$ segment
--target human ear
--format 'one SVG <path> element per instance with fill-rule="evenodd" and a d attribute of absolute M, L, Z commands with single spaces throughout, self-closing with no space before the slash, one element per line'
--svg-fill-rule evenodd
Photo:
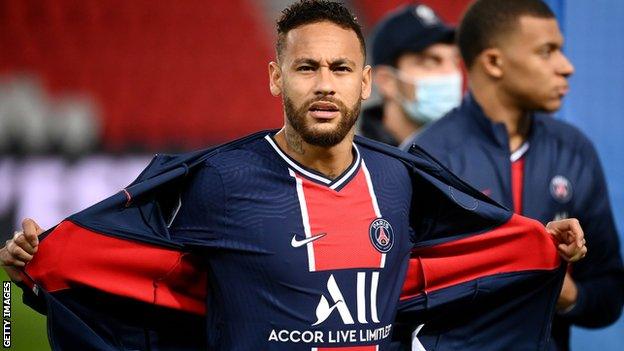
<path fill-rule="evenodd" d="M 490 48 L 483 51 L 478 57 L 478 62 L 482 67 L 484 72 L 488 75 L 494 78 L 501 78 L 503 75 L 503 71 L 502 67 L 504 62 L 501 51 L 496 48 Z"/>
<path fill-rule="evenodd" d="M 372 74 L 371 72 L 372 70 L 370 65 L 366 65 L 363 69 L 362 83 L 361 98 L 363 100 L 365 100 L 369 98 L 371 94 L 372 88 Z"/>
<path fill-rule="evenodd" d="M 278 63 L 274 62 L 270 62 L 268 66 L 269 73 L 270 91 L 273 96 L 279 96 L 282 91 L 282 74 L 281 69 Z"/>
<path fill-rule="evenodd" d="M 397 95 L 398 91 L 396 79 L 395 74 L 390 66 L 380 65 L 373 68 L 373 80 L 378 90 L 381 95 L 387 98 L 391 98 Z"/>

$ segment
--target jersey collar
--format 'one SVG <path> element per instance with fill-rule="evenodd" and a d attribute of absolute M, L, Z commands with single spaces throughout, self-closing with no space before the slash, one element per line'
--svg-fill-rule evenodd
<path fill-rule="evenodd" d="M 529 150 L 530 143 L 526 140 L 516 151 L 512 152 L 510 156 L 510 160 L 512 163 L 517 161 L 523 157 L 525 153 Z"/>
<path fill-rule="evenodd" d="M 349 180 L 355 176 L 361 164 L 361 156 L 357 146 L 353 143 L 353 148 L 354 158 L 350 166 L 339 176 L 334 179 L 328 178 L 319 172 L 304 166 L 283 152 L 272 137 L 271 135 L 266 135 L 265 139 L 277 154 L 288 166 L 292 170 L 310 180 L 328 187 L 331 189 L 338 191 L 347 184 Z"/>

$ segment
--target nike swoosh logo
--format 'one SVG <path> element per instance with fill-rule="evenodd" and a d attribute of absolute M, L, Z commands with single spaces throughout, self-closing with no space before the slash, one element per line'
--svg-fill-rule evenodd
<path fill-rule="evenodd" d="M 298 248 L 303 246 L 309 243 L 319 239 L 325 236 L 327 234 L 325 233 L 320 233 L 320 234 L 301 240 L 297 240 L 295 235 L 293 235 L 293 237 L 291 241 L 291 246 L 295 248 Z"/>

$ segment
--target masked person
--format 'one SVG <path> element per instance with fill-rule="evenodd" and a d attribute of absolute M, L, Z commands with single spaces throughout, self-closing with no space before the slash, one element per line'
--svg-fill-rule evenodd
<path fill-rule="evenodd" d="M 439 19 L 432 9 L 425 5 L 418 4 L 402 7 L 386 16 L 375 28 L 372 37 L 372 52 L 373 80 L 382 98 L 381 104 L 367 108 L 363 112 L 360 129 L 362 135 L 406 150 L 425 125 L 440 118 L 452 109 L 460 104 L 462 95 L 462 76 L 459 65 L 459 55 L 454 42 L 455 31 Z"/>

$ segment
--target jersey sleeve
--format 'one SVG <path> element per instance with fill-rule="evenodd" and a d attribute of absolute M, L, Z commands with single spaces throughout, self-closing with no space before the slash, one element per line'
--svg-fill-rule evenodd
<path fill-rule="evenodd" d="M 586 327 L 600 327 L 608 325 L 617 320 L 621 313 L 624 302 L 624 271 L 619 250 L 620 246 L 611 208 L 605 178 L 597 155 L 592 145 L 588 141 L 588 145 L 585 149 L 587 175 L 583 178 L 591 180 L 583 189 L 579 189 L 581 199 L 581 204 L 577 215 L 585 234 L 588 250 L 587 256 L 582 260 L 574 264 L 571 268 L 571 274 L 577 285 L 579 295 L 576 303 L 572 309 L 560 314 L 562 318 L 572 323 Z"/>

